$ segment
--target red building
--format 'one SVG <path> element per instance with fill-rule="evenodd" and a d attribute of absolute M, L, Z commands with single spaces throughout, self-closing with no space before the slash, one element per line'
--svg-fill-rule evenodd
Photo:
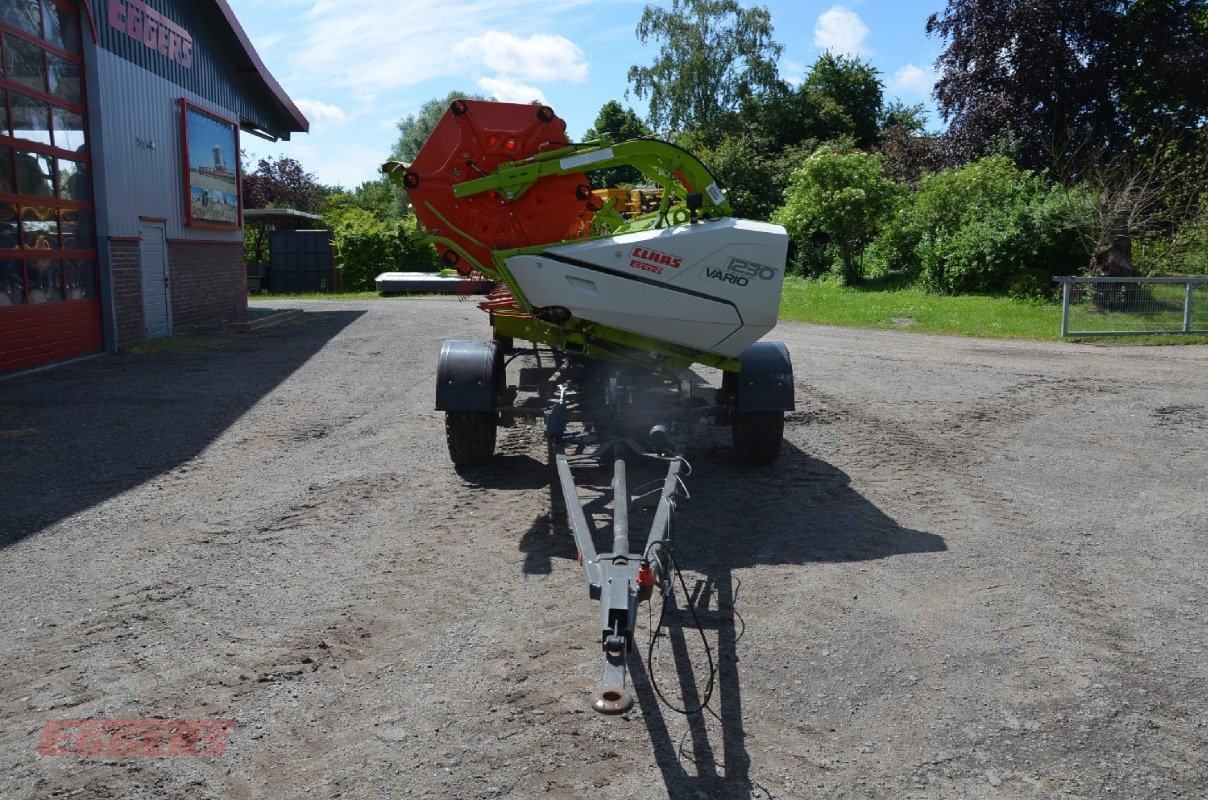
<path fill-rule="evenodd" d="M 307 121 L 264 66 L 225 0 L 4 0 L 0 5 L 0 373 L 169 335 L 175 327 L 241 318 L 247 309 L 238 165 L 241 134 L 281 140 L 308 129 Z"/>

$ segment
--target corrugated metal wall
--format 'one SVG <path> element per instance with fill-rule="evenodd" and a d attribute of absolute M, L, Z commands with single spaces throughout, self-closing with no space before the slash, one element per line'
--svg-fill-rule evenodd
<path fill-rule="evenodd" d="M 92 125 L 101 127 L 104 152 L 94 163 L 94 169 L 104 170 L 104 196 L 95 197 L 97 205 L 105 203 L 109 230 L 98 230 L 100 236 L 134 237 L 140 235 L 139 217 L 167 218 L 167 235 L 169 239 L 187 238 L 197 240 L 242 241 L 242 231 L 225 231 L 185 227 L 184 222 L 184 185 L 180 97 L 222 116 L 230 116 L 230 111 L 147 71 L 128 61 L 98 48 L 97 103 L 89 109 Z"/>
<path fill-rule="evenodd" d="M 287 136 L 292 121 L 281 114 L 278 102 L 259 77 L 213 3 L 164 0 L 142 0 L 146 4 L 188 31 L 193 37 L 193 64 L 187 69 L 112 26 L 109 21 L 109 0 L 97 0 L 94 5 L 100 46 L 124 59 L 168 80 L 219 107 L 226 109 L 264 129 Z"/>

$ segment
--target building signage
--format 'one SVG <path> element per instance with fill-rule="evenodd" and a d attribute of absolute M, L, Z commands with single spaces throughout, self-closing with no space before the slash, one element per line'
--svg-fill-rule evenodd
<path fill-rule="evenodd" d="M 189 32 L 140 0 L 109 0 L 108 14 L 110 25 L 185 68 L 191 68 L 193 63 L 193 39 Z"/>

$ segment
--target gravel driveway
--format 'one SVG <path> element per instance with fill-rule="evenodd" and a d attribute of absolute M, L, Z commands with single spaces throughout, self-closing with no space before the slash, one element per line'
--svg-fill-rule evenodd
<path fill-rule="evenodd" d="M 705 430 L 690 457 L 696 469 L 676 523 L 677 551 L 719 664 L 710 712 L 686 719 L 657 703 L 645 662 L 646 614 L 633 669 L 639 704 L 627 717 L 602 718 L 588 709 L 600 665 L 597 608 L 584 589 L 539 432 L 522 426 L 503 432 L 497 468 L 458 477 L 445 456 L 441 416 L 431 410 L 438 341 L 483 336 L 486 318 L 468 302 L 400 299 L 352 303 L 306 303 L 303 321 L 232 339 L 214 351 L 110 356 L 0 382 L 0 616 L 0 797 L 173 798 L 885 798 L 1203 798 L 1208 796 L 1208 680 L 1205 555 L 1208 538 L 1208 347 L 1106 347 L 976 340 L 783 324 L 774 335 L 790 345 L 799 394 L 781 461 L 771 468 L 744 469 L 729 462 L 726 431 Z M 229 750 L 220 757 L 37 756 L 47 719 L 112 718 L 233 718 Z M 654 679 L 677 703 L 698 695 L 708 678 L 695 630 L 674 626 Z"/>

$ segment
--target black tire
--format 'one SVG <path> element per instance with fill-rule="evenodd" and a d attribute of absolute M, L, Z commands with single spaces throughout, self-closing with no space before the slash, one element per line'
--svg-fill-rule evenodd
<path fill-rule="evenodd" d="M 755 466 L 771 464 L 778 459 L 783 438 L 785 411 L 762 411 L 760 412 L 737 412 L 733 415 L 732 436 L 735 456 L 739 462 Z"/>
<path fill-rule="evenodd" d="M 496 442 L 496 413 L 489 411 L 451 411 L 446 413 L 446 433 L 449 455 L 456 468 L 465 468 L 483 466 L 489 463 L 494 453 Z"/>

